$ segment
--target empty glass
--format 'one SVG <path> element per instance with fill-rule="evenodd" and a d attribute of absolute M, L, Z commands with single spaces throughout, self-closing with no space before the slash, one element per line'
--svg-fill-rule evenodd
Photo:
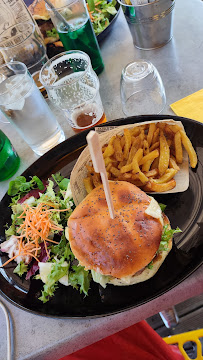
<path fill-rule="evenodd" d="M 120 87 L 121 95 L 122 107 L 123 111 L 126 116 L 140 115 L 157 114 L 161 113 L 165 106 L 166 102 L 165 90 L 160 76 L 157 70 L 152 63 L 146 60 L 138 60 L 129 64 L 122 70 L 121 79 L 121 83 Z"/>
<path fill-rule="evenodd" d="M 99 80 L 92 68 L 89 56 L 85 53 L 81 51 L 68 51 L 57 55 L 48 61 L 43 67 L 40 73 L 40 80 L 46 89 L 49 99 L 59 108 L 64 111 L 66 117 L 73 130 L 77 132 L 106 121 L 106 119 L 99 92 Z"/>
<path fill-rule="evenodd" d="M 19 23 L 12 26 L 8 28 L 1 34 L 0 45 L 0 50 L 3 56 L 6 63 L 13 61 L 19 61 L 25 64 L 32 75 L 38 87 L 42 90 L 42 86 L 39 82 L 39 72 L 43 65 L 47 62 L 48 58 L 46 54 L 46 49 L 42 39 L 37 29 L 33 23 L 28 21 L 28 22 Z"/>

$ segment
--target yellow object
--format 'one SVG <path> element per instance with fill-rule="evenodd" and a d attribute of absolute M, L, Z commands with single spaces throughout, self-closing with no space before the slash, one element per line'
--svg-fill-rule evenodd
<path fill-rule="evenodd" d="M 185 360 L 190 360 L 192 359 L 188 356 L 183 347 L 184 344 L 190 341 L 195 342 L 197 347 L 197 356 L 195 360 L 203 360 L 202 349 L 202 345 L 199 339 L 199 338 L 203 337 L 203 329 L 198 329 L 200 330 L 196 330 L 184 333 L 171 336 L 163 338 L 164 341 L 168 344 L 177 344 L 181 353 L 183 356 Z"/>
<path fill-rule="evenodd" d="M 179 116 L 186 117 L 199 121 L 203 123 L 203 89 L 200 90 L 170 105 L 175 114 Z"/>

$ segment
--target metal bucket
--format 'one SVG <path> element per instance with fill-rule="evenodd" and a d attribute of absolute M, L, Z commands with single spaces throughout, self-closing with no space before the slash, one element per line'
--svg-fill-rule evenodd
<path fill-rule="evenodd" d="M 126 5 L 123 0 L 117 0 L 121 5 L 131 33 L 135 47 L 145 50 L 149 50 L 158 48 L 164 45 L 170 41 L 172 37 L 172 28 L 174 8 L 175 4 L 175 0 L 157 0 L 151 3 L 146 4 L 142 5 Z"/>

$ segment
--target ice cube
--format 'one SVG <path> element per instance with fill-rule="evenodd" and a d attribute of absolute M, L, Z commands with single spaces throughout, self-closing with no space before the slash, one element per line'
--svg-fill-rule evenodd
<path fill-rule="evenodd" d="M 6 81 L 6 76 L 4 74 L 0 74 L 0 83 L 2 83 L 5 79 Z"/>
<path fill-rule="evenodd" d="M 13 88 L 15 86 L 21 83 L 23 75 L 21 74 L 17 74 L 19 75 L 14 75 L 9 78 L 6 84 L 7 91 L 8 90 L 9 90 Z"/>
<path fill-rule="evenodd" d="M 22 110 L 24 106 L 25 102 L 26 101 L 22 98 L 15 102 L 13 102 L 5 106 L 6 109 L 9 110 Z"/>

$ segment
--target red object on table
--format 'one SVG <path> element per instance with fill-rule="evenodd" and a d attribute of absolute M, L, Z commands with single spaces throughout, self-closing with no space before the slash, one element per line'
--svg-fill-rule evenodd
<path fill-rule="evenodd" d="M 111 360 L 113 359 L 120 360 L 185 360 L 177 347 L 166 344 L 162 338 L 148 325 L 146 321 L 142 321 L 138 323 L 114 334 L 95 343 L 62 358 L 59 360 Z"/>

